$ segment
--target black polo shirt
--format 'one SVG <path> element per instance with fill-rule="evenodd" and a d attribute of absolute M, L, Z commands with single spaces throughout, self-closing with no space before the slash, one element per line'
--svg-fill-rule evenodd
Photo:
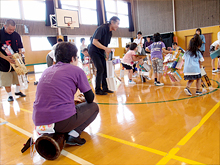
<path fill-rule="evenodd" d="M 5 32 L 4 28 L 0 30 L 0 50 L 3 54 L 7 56 L 6 52 L 3 50 L 2 49 L 3 44 L 10 45 L 15 53 L 18 52 L 19 47 L 20 48 L 23 48 L 23 46 L 20 35 L 16 32 L 14 32 L 11 34 L 5 33 Z M 4 72 L 8 72 L 10 68 L 10 63 L 6 60 L 0 57 L 0 71 Z M 11 70 L 12 71 L 14 71 L 13 67 Z M 14 42 L 14 44 L 11 43 Z"/>
<path fill-rule="evenodd" d="M 105 56 L 105 50 L 99 48 L 92 44 L 93 40 L 94 39 L 98 39 L 99 42 L 103 45 L 107 47 L 111 40 L 112 35 L 112 31 L 110 31 L 109 26 L 111 25 L 107 24 L 104 24 L 98 27 L 93 35 L 89 49 L 89 54 L 92 55 L 97 54 L 103 56 Z"/>

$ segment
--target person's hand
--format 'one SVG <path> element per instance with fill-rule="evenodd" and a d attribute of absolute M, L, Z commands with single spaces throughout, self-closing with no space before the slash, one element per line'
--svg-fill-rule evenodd
<path fill-rule="evenodd" d="M 107 55 L 108 54 L 109 56 L 109 54 L 112 50 L 110 48 L 106 47 L 105 51 Z"/>
<path fill-rule="evenodd" d="M 15 64 L 15 61 L 12 56 L 5 56 L 5 60 L 6 60 L 10 63 Z"/>

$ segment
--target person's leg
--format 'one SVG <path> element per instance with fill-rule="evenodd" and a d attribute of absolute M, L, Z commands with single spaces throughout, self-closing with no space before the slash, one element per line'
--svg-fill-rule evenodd
<path fill-rule="evenodd" d="M 105 56 L 101 57 L 102 66 L 103 66 L 102 81 L 101 82 L 103 91 L 108 91 L 108 87 L 106 79 L 107 78 L 107 74 L 106 61 L 104 57 Z"/>
<path fill-rule="evenodd" d="M 154 79 L 154 84 L 158 83 L 157 82 L 157 69 L 156 60 L 153 59 L 152 62 L 153 73 Z"/>
<path fill-rule="evenodd" d="M 128 76 L 129 80 L 133 81 L 132 80 L 132 78 L 133 70 L 131 69 L 129 70 L 128 71 Z"/>
<path fill-rule="evenodd" d="M 12 73 L 10 72 L 1 72 L 0 70 L 0 86 L 6 87 L 5 88 L 5 89 L 8 95 L 8 100 L 9 102 L 14 100 L 13 97 L 11 90 L 12 78 Z"/>
<path fill-rule="evenodd" d="M 21 92 L 20 89 L 20 85 L 18 80 L 18 76 L 16 72 L 14 71 L 10 73 L 12 73 L 12 84 L 16 84 L 15 93 L 15 95 L 23 97 L 27 96 Z"/>
<path fill-rule="evenodd" d="M 68 133 L 73 130 L 74 130 L 80 135 L 85 128 L 94 120 L 99 112 L 99 108 L 97 104 L 93 102 L 89 104 L 85 102 L 77 105 L 76 106 L 76 114 L 65 120 L 55 123 L 55 127 L 54 128 L 55 132 L 64 133 Z"/>
<path fill-rule="evenodd" d="M 190 80 L 187 82 L 187 86 L 184 90 L 184 91 L 187 95 L 191 96 L 192 94 L 189 89 L 192 84 L 194 80 Z"/>
<path fill-rule="evenodd" d="M 187 88 L 189 89 L 194 81 L 195 80 L 189 80 L 187 83 Z M 201 83 L 201 82 L 200 81 L 200 83 Z"/>
<path fill-rule="evenodd" d="M 103 77 L 104 70 L 103 66 L 102 61 L 99 55 L 97 54 L 92 55 L 90 54 L 91 57 L 93 61 L 97 71 L 96 72 L 96 81 L 95 92 L 97 92 L 101 91 L 102 75 Z"/>
<path fill-rule="evenodd" d="M 201 83 L 201 78 L 198 78 L 196 81 L 196 91 L 200 91 Z"/>
<path fill-rule="evenodd" d="M 218 68 L 217 66 L 218 69 L 218 73 L 220 70 L 220 56 L 218 59 Z"/>
<path fill-rule="evenodd" d="M 163 86 L 164 84 L 160 82 L 160 80 L 163 74 L 163 61 L 161 59 L 157 59 L 157 85 L 159 86 Z"/>

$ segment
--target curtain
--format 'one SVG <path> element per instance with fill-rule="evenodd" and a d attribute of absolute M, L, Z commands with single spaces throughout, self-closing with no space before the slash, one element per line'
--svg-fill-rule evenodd
<path fill-rule="evenodd" d="M 166 48 L 171 47 L 172 47 L 173 39 L 174 34 L 172 33 L 164 33 L 166 34 L 161 34 L 162 41 L 163 41 L 166 47 Z"/>
<path fill-rule="evenodd" d="M 57 37 L 56 36 L 54 37 L 47 37 L 48 40 L 51 45 L 52 46 L 57 43 Z"/>
<path fill-rule="evenodd" d="M 133 32 L 134 31 L 134 27 L 132 15 L 131 7 L 131 3 L 130 2 L 126 2 L 128 3 L 128 10 L 129 24 L 129 32 Z"/>
<path fill-rule="evenodd" d="M 51 26 L 50 19 L 50 14 L 55 14 L 55 9 L 53 0 L 47 0 L 45 1 L 46 7 L 46 13 L 45 26 Z M 61 3 L 61 2 L 62 1 L 58 0 L 58 8 L 62 9 L 60 8 L 62 8 Z M 54 21 L 53 23 L 55 23 Z"/>
<path fill-rule="evenodd" d="M 102 25 L 104 23 L 103 19 L 102 8 L 101 4 L 101 0 L 96 0 L 97 16 L 97 18 L 98 26 Z"/>

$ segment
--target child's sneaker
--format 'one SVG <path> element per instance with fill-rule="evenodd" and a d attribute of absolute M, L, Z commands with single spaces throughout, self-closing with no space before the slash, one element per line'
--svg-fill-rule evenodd
<path fill-rule="evenodd" d="M 202 93 L 203 92 L 197 91 L 196 90 L 196 95 L 201 95 Z"/>
<path fill-rule="evenodd" d="M 143 76 L 145 79 L 150 80 L 151 80 L 151 78 L 147 76 Z"/>
<path fill-rule="evenodd" d="M 185 88 L 184 91 L 187 95 L 191 96 L 192 95 L 189 89 L 187 88 Z"/>
<path fill-rule="evenodd" d="M 164 86 L 164 83 L 157 82 L 156 85 L 157 86 Z"/>
<path fill-rule="evenodd" d="M 212 71 L 212 73 L 218 72 L 218 69 L 215 70 L 214 68 Z"/>
<path fill-rule="evenodd" d="M 137 83 L 132 80 L 129 80 L 128 84 L 133 85 L 134 85 L 136 84 Z"/>

